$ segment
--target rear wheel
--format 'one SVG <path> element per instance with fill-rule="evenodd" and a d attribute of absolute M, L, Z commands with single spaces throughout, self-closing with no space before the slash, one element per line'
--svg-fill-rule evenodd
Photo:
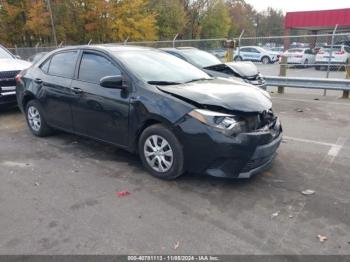
<path fill-rule="evenodd" d="M 261 62 L 264 64 L 269 64 L 271 62 L 269 57 L 265 56 L 261 59 Z"/>
<path fill-rule="evenodd" d="M 140 137 L 139 142 L 139 154 L 143 163 L 143 164 L 150 174 L 156 177 L 168 180 L 174 179 L 178 177 L 183 174 L 184 170 L 184 160 L 182 147 L 180 143 L 176 137 L 173 132 L 163 125 L 157 124 L 149 127 L 144 130 Z"/>
<path fill-rule="evenodd" d="M 320 70 L 320 66 L 315 66 L 315 69 L 319 71 Z"/>
<path fill-rule="evenodd" d="M 38 101 L 34 100 L 30 100 L 26 105 L 25 111 L 26 113 L 26 118 L 28 126 L 32 133 L 36 136 L 42 137 L 50 135 L 52 133 L 52 129 L 48 126 L 44 118 L 42 113 L 43 111 Z"/>

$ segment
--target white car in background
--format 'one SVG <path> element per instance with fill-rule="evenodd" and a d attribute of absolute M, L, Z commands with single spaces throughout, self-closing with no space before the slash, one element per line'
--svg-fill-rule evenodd
<path fill-rule="evenodd" d="M 292 48 L 284 52 L 283 56 L 286 56 L 287 58 L 287 64 L 300 65 L 305 66 L 303 67 L 308 67 L 309 65 L 313 65 L 315 62 L 315 57 L 316 57 L 312 49 L 308 48 Z"/>
<path fill-rule="evenodd" d="M 16 104 L 16 82 L 15 78 L 19 72 L 31 66 L 31 63 L 20 59 L 14 55 L 4 47 L 0 45 L 0 106 L 10 104 Z"/>
<path fill-rule="evenodd" d="M 268 52 L 272 54 L 275 54 L 277 57 L 278 60 L 283 54 L 284 52 L 284 48 L 283 46 L 279 46 L 277 47 L 267 48 Z"/>
<path fill-rule="evenodd" d="M 330 61 L 331 66 L 332 68 L 339 67 L 339 64 L 341 68 L 345 69 L 345 65 L 349 63 L 350 59 L 350 46 L 344 45 L 335 45 L 331 46 L 327 45 L 329 46 L 323 46 L 318 52 L 316 56 L 315 63 L 316 64 L 315 69 L 320 71 L 321 67 L 326 67 Z"/>
<path fill-rule="evenodd" d="M 234 61 L 247 61 L 260 62 L 264 64 L 267 64 L 274 63 L 278 60 L 277 55 L 261 47 L 257 46 L 245 46 L 243 47 L 237 48 L 234 53 L 234 58 L 233 56 Z"/>

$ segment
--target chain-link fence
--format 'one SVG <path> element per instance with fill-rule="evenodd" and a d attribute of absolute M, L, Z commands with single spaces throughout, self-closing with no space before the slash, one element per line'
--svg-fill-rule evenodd
<path fill-rule="evenodd" d="M 248 60 L 254 62 L 262 73 L 266 75 L 278 75 L 279 71 L 279 66 L 281 61 L 280 57 L 284 55 L 288 55 L 287 64 L 290 69 L 287 74 L 291 76 L 344 78 L 344 72 L 345 64 L 349 62 L 350 58 L 350 33 L 335 33 L 333 34 L 303 35 L 281 36 L 255 37 L 242 37 L 233 39 L 239 47 L 234 50 L 233 55 L 229 60 Z M 194 47 L 211 53 L 223 61 L 227 61 L 227 50 L 225 47 L 226 38 L 217 38 L 215 39 L 203 39 L 185 40 L 177 39 L 166 41 L 121 42 L 115 44 L 146 46 L 156 48 L 177 47 Z M 27 59 L 36 54 L 42 52 L 48 52 L 57 48 L 55 47 L 37 47 L 29 48 L 13 48 L 9 50 L 23 59 Z M 323 53 L 323 59 L 320 64 L 317 60 L 322 52 L 322 47 L 332 45 L 336 47 L 330 49 Z M 294 52 L 284 53 L 288 48 L 293 48 Z M 307 55 L 305 55 L 305 49 L 309 50 Z M 270 58 L 264 60 L 267 55 Z M 341 56 L 343 60 L 337 59 Z M 339 48 L 340 44 L 344 46 Z"/>
<path fill-rule="evenodd" d="M 31 57 L 39 53 L 45 52 L 49 52 L 54 50 L 58 47 L 53 47 L 53 46 L 51 47 L 31 47 L 9 48 L 10 51 L 15 55 L 20 57 L 25 60 L 27 60 Z"/>

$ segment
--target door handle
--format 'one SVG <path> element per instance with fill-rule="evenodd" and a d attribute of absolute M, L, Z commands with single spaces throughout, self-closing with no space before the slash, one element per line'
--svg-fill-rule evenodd
<path fill-rule="evenodd" d="M 34 82 L 38 84 L 42 84 L 43 82 L 43 80 L 39 78 L 35 78 L 34 81 Z"/>
<path fill-rule="evenodd" d="M 78 94 L 84 93 L 82 92 L 84 91 L 80 88 L 76 87 L 72 87 L 71 89 L 73 93 Z"/>

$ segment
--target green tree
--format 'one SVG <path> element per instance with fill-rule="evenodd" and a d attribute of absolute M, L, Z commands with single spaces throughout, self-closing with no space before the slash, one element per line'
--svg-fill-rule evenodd
<path fill-rule="evenodd" d="M 207 8 L 205 12 L 201 21 L 201 38 L 210 38 L 227 37 L 230 26 L 230 19 L 228 11 L 224 1 L 222 0 L 213 0 L 208 3 Z"/>
<path fill-rule="evenodd" d="M 283 10 L 277 10 L 270 7 L 264 11 L 259 14 L 259 32 L 258 32 L 260 36 L 276 36 L 283 35 L 284 31 L 284 15 L 282 11 Z"/>
<path fill-rule="evenodd" d="M 149 5 L 150 9 L 156 13 L 156 18 L 158 31 L 158 35 L 159 39 L 170 39 L 179 33 L 180 34 L 182 33 L 187 23 L 187 19 L 183 4 L 181 0 L 149 0 Z"/>
<path fill-rule="evenodd" d="M 255 36 L 257 12 L 255 10 L 250 4 L 248 4 L 243 0 L 226 0 L 229 14 L 231 20 L 229 33 L 230 37 L 235 37 L 239 36 L 243 29 L 245 32 L 245 36 Z"/>

